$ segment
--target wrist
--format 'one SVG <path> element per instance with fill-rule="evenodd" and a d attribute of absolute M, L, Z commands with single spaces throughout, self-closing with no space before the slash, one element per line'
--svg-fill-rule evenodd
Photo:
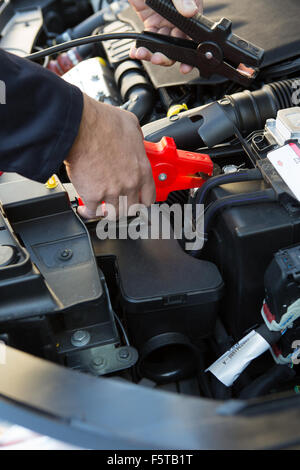
<path fill-rule="evenodd" d="M 84 156 L 87 151 L 93 129 L 95 129 L 96 123 L 99 122 L 100 114 L 97 108 L 101 107 L 101 103 L 96 102 L 95 100 L 91 98 L 87 95 L 83 93 L 83 109 L 81 121 L 78 133 L 71 148 L 67 157 L 64 162 L 67 167 L 73 163 L 80 158 L 84 157 Z"/>

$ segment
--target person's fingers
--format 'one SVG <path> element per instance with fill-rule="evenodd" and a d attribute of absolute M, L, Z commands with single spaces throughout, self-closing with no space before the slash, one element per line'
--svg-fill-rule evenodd
<path fill-rule="evenodd" d="M 158 52 L 153 54 L 150 51 L 143 47 L 141 47 L 137 49 L 136 48 L 132 48 L 130 52 L 130 57 L 133 59 L 150 61 L 155 65 L 159 65 L 168 66 L 173 65 L 174 62 L 163 54 Z"/>
<path fill-rule="evenodd" d="M 140 202 L 139 191 L 134 191 L 130 193 L 129 193 L 127 197 L 127 213 L 123 215 L 130 215 L 128 216 L 134 215 L 132 210 L 131 208 Z"/>
<path fill-rule="evenodd" d="M 136 59 L 137 48 L 133 45 L 134 46 L 131 46 L 130 52 L 129 54 L 131 59 Z"/>
<path fill-rule="evenodd" d="M 123 202 L 124 202 L 122 197 L 112 196 L 106 196 L 105 199 L 105 207 L 104 216 L 109 220 L 115 220 L 119 218 L 119 216 L 122 216 L 123 208 Z"/>
<path fill-rule="evenodd" d="M 151 58 L 151 63 L 155 65 L 172 66 L 174 63 L 175 62 L 165 56 L 164 54 L 157 52 L 153 54 Z"/>
<path fill-rule="evenodd" d="M 180 72 L 184 74 L 186 74 L 192 71 L 193 69 L 193 67 L 189 65 L 185 64 L 181 64 L 180 67 Z"/>
<path fill-rule="evenodd" d="M 142 186 L 140 192 L 140 202 L 146 206 L 148 207 L 152 205 L 155 202 L 156 198 L 156 190 L 154 181 L 151 175 L 145 182 Z"/>
<path fill-rule="evenodd" d="M 164 27 L 159 28 L 157 32 L 160 34 L 165 35 L 170 35 L 171 31 L 171 28 L 167 26 L 162 26 Z"/>
<path fill-rule="evenodd" d="M 152 56 L 152 53 L 147 49 L 143 47 L 141 47 L 136 50 L 136 54 L 135 55 L 136 59 L 141 60 L 145 60 L 150 61 Z"/>
<path fill-rule="evenodd" d="M 182 38 L 186 39 L 187 37 L 185 33 L 184 33 L 179 29 L 175 27 L 173 28 L 172 28 L 170 33 L 172 37 Z"/>
<path fill-rule="evenodd" d="M 99 202 L 89 201 L 87 202 L 86 202 L 84 206 L 79 206 L 77 210 L 77 212 L 82 218 L 87 219 L 93 219 L 97 217 L 99 217 L 103 215 L 101 205 Z"/>
<path fill-rule="evenodd" d="M 146 31 L 153 31 L 154 28 L 157 32 L 158 27 L 167 26 L 171 27 L 171 23 L 160 15 L 152 10 L 149 9 L 151 13 L 145 20 L 144 18 L 144 26 Z"/>
<path fill-rule="evenodd" d="M 178 11 L 181 14 L 186 17 L 190 17 L 194 16 L 197 12 L 198 11 L 198 7 L 195 1 L 193 0 L 172 0 L 175 7 Z"/>

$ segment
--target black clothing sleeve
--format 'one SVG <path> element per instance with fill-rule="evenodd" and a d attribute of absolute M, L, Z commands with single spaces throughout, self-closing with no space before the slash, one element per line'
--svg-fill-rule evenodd
<path fill-rule="evenodd" d="M 0 50 L 0 79 L 5 85 L 6 91 L 5 104 L 0 105 L 0 171 L 15 172 L 40 182 L 45 182 L 59 167 L 67 155 L 77 135 L 81 121 L 83 106 L 83 97 L 81 91 L 76 87 L 69 84 L 59 77 L 35 63 Z M 1 98 L 2 104 L 4 97 L 2 92 Z"/>

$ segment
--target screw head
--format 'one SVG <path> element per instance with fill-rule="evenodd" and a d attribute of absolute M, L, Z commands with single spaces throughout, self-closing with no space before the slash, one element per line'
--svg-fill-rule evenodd
<path fill-rule="evenodd" d="M 62 250 L 59 256 L 61 260 L 66 261 L 64 260 L 68 260 L 72 257 L 73 253 L 72 250 L 68 249 L 63 249 L 65 250 Z"/>
<path fill-rule="evenodd" d="M 82 330 L 76 330 L 78 331 L 74 332 L 71 338 L 71 341 L 72 345 L 76 347 L 80 347 L 84 346 L 89 343 L 90 339 L 90 334 L 88 331 Z"/>
<path fill-rule="evenodd" d="M 118 352 L 119 358 L 124 359 L 128 359 L 130 354 L 128 350 L 126 349 L 122 349 Z"/>
<path fill-rule="evenodd" d="M 14 264 L 14 263 L 16 256 L 15 248 L 13 246 L 9 245 L 0 245 L 0 267 L 9 266 L 10 264 Z"/>
<path fill-rule="evenodd" d="M 95 357 L 92 362 L 95 367 L 100 367 L 104 365 L 104 361 L 105 362 L 103 357 L 99 356 L 97 357 Z"/>
<path fill-rule="evenodd" d="M 210 60 L 214 59 L 212 58 L 214 57 L 212 52 L 208 51 L 205 53 L 205 55 L 206 59 Z"/>
<path fill-rule="evenodd" d="M 167 179 L 167 174 L 165 173 L 161 173 L 160 175 L 159 173 L 158 179 L 161 181 L 166 181 Z"/>

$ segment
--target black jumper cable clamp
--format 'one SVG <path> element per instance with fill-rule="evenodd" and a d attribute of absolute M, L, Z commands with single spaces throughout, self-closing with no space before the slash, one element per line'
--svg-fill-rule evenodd
<path fill-rule="evenodd" d="M 184 17 L 175 8 L 171 0 L 146 0 L 147 5 L 187 35 L 191 40 L 177 38 L 150 32 L 142 33 L 150 39 L 138 39 L 135 47 L 144 47 L 154 53 L 159 51 L 172 60 L 197 67 L 202 77 L 209 78 L 215 74 L 222 76 L 245 87 L 249 86 L 257 76 L 264 56 L 264 50 L 239 37 L 232 33 L 232 22 L 225 18 L 216 23 L 198 13 L 191 18 Z"/>

